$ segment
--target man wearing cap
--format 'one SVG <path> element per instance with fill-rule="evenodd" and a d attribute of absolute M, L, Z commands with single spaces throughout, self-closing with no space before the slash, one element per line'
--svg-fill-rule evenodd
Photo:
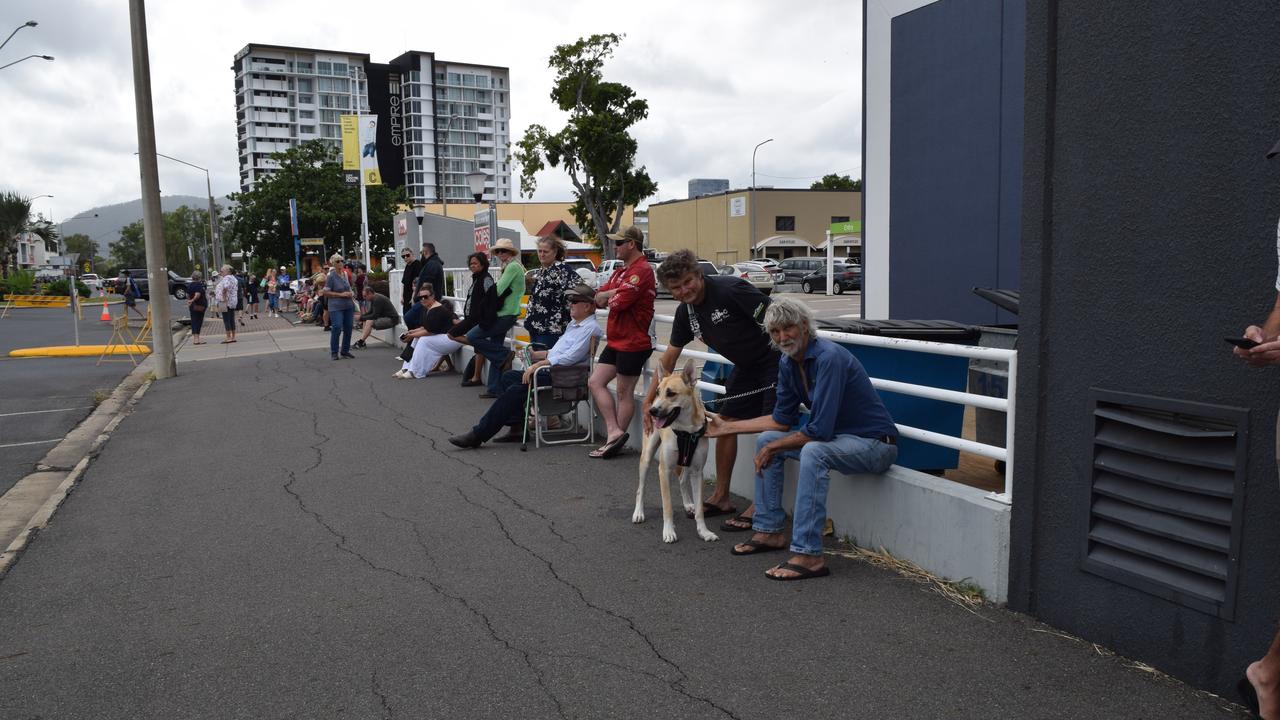
<path fill-rule="evenodd" d="M 1244 677 L 1238 684 L 1238 689 L 1247 704 L 1253 712 L 1265 720 L 1280 720 L 1280 632 L 1272 641 L 1269 649 L 1264 657 L 1248 666 Z M 1249 349 L 1235 348 L 1233 352 L 1255 368 L 1280 363 L 1280 271 L 1278 271 L 1276 284 L 1277 299 L 1262 327 L 1251 325 L 1245 329 L 1243 336 L 1259 344 Z M 1280 154 L 1280 142 L 1277 142 L 1266 155 L 1267 160 Z M 1280 223 L 1277 229 L 1277 255 L 1280 256 Z M 1277 448 L 1280 448 L 1280 418 L 1277 422 Z M 1280 463 L 1280 451 L 1276 455 Z"/>
<path fill-rule="evenodd" d="M 615 244 L 617 258 L 624 262 L 595 293 L 596 306 L 609 309 L 606 334 L 607 342 L 590 379 L 589 386 L 599 412 L 607 427 L 607 441 L 588 455 L 597 458 L 611 458 L 619 453 L 629 438 L 628 428 L 635 411 L 634 389 L 652 352 L 651 324 L 653 320 L 656 285 L 654 273 L 643 253 L 644 236 L 638 227 L 630 226 L 622 234 L 607 234 L 607 241 Z M 606 386 L 616 378 L 616 401 Z"/>
<path fill-rule="evenodd" d="M 367 340 L 374 330 L 385 330 L 395 328 L 400 322 L 400 316 L 394 309 L 392 301 L 385 296 L 374 291 L 371 285 L 365 285 L 362 290 L 361 295 L 368 309 L 360 313 L 361 327 L 361 336 L 352 346 L 358 349 L 365 349 L 367 345 Z"/>
<path fill-rule="evenodd" d="M 413 290 L 415 294 L 417 289 L 426 283 L 430 283 L 436 297 L 441 298 L 447 294 L 442 260 L 437 253 L 433 243 L 425 242 L 421 251 L 422 258 L 419 265 Z M 417 296 L 411 293 L 410 298 Z"/>
<path fill-rule="evenodd" d="M 536 375 L 538 382 L 545 385 L 550 381 L 550 366 L 582 365 L 590 361 L 591 340 L 602 335 L 595 317 L 594 291 L 588 286 L 580 283 L 565 293 L 571 319 L 559 340 L 548 351 L 534 351 L 529 355 L 534 362 L 522 372 L 508 370 L 501 379 L 502 393 L 471 431 L 449 439 L 451 443 L 462 448 L 476 448 L 492 438 L 505 425 L 510 428 L 508 433 L 496 442 L 514 442 L 522 439 L 522 428 L 525 418 L 523 413 L 530 383 Z"/>

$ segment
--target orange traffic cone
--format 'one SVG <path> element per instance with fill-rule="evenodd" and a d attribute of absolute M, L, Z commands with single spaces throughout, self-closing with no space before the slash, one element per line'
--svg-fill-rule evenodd
<path fill-rule="evenodd" d="M 110 312 L 109 312 L 107 303 L 104 298 L 103 308 L 102 312 L 100 316 L 100 320 L 104 322 L 111 322 L 112 318 Z"/>

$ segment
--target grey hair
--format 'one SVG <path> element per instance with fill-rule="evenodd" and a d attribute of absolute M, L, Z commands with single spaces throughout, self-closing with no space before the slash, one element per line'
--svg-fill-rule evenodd
<path fill-rule="evenodd" d="M 194 280 L 202 280 L 203 276 L 200 270 L 193 270 L 190 277 Z"/>
<path fill-rule="evenodd" d="M 220 271 L 225 274 L 233 272 L 233 267 L 229 264 L 225 264 L 221 266 Z"/>
<path fill-rule="evenodd" d="M 694 272 L 700 272 L 697 257 L 690 249 L 681 249 L 673 252 L 659 264 L 656 274 L 658 281 L 664 284 L 670 281 L 679 280 L 689 273 Z"/>
<path fill-rule="evenodd" d="M 767 332 L 771 332 L 776 329 L 801 326 L 806 328 L 809 339 L 817 338 L 817 330 L 814 316 L 811 309 L 801 301 L 783 295 L 772 301 L 764 315 L 764 325 Z"/>

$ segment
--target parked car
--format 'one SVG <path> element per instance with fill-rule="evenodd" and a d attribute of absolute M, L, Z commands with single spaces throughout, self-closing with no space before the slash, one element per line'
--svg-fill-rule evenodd
<path fill-rule="evenodd" d="M 597 273 L 600 283 L 606 282 L 615 270 L 626 265 L 623 261 L 616 259 L 612 260 L 605 260 L 601 265 Z"/>
<path fill-rule="evenodd" d="M 168 294 L 179 300 L 185 300 L 187 296 L 186 287 L 192 280 L 188 277 L 183 277 L 171 270 L 168 273 Z M 142 299 L 150 301 L 149 280 L 146 268 L 129 268 L 130 276 L 135 282 L 140 290 Z M 118 278 L 111 278 L 103 281 L 109 292 L 118 294 L 120 290 L 115 287 Z"/>
<path fill-rule="evenodd" d="M 845 291 L 861 290 L 862 273 L 860 265 L 848 264 L 837 261 L 833 263 L 833 294 L 841 294 Z M 825 292 L 827 277 L 825 262 L 818 269 L 801 278 L 801 288 L 804 293 Z"/>
<path fill-rule="evenodd" d="M 659 298 L 668 298 L 672 297 L 665 284 L 660 281 L 655 281 L 655 296 Z M 655 261 L 650 261 L 649 263 L 655 274 L 655 279 L 657 275 L 657 269 L 661 262 Z"/>
<path fill-rule="evenodd" d="M 99 275 L 92 273 L 87 273 L 80 276 L 79 279 L 85 286 L 96 292 L 102 287 L 102 280 Z"/>
<path fill-rule="evenodd" d="M 752 262 L 745 262 L 723 266 L 720 271 L 721 275 L 734 276 L 744 279 L 767 296 L 772 293 L 774 286 L 773 275 L 762 266 Z"/>
<path fill-rule="evenodd" d="M 581 277 L 582 281 L 594 289 L 609 276 L 600 276 L 595 265 L 589 258 L 581 257 L 566 257 L 564 262 Z"/>

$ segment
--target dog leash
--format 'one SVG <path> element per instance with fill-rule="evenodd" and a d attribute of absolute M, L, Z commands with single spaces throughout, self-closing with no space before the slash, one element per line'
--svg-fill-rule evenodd
<path fill-rule="evenodd" d="M 735 395 L 710 400 L 703 403 L 704 405 L 712 405 L 761 393 L 776 388 L 776 383 L 760 388 Z"/>

